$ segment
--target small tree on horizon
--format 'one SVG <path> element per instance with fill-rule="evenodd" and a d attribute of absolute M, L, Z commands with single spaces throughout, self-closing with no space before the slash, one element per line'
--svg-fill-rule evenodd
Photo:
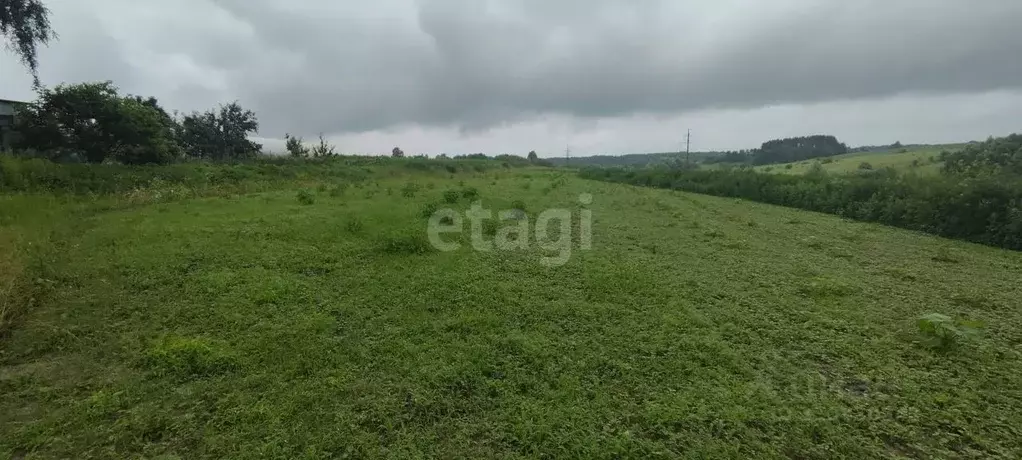
<path fill-rule="evenodd" d="M 258 129 L 258 122 L 254 112 L 242 108 L 238 102 L 232 102 L 217 109 L 185 115 L 182 121 L 182 140 L 186 147 L 189 155 L 211 160 L 223 160 L 253 157 L 261 150 L 262 146 L 249 140 L 248 135 L 256 133 Z"/>
<path fill-rule="evenodd" d="M 538 156 L 536 152 L 534 150 L 529 152 L 527 158 L 529 162 L 534 162 L 538 160 Z"/>
<path fill-rule="evenodd" d="M 328 144 L 321 133 L 319 136 L 319 143 L 312 148 L 312 155 L 317 158 L 322 157 L 327 157 L 335 155 L 335 146 Z"/>
<path fill-rule="evenodd" d="M 405 156 L 404 152 L 398 147 L 394 147 L 392 150 L 392 157 L 399 158 L 401 158 Z"/>
<path fill-rule="evenodd" d="M 300 158 L 305 158 L 309 156 L 309 149 L 303 143 L 303 138 L 292 136 L 288 133 L 285 134 L 286 144 L 286 148 L 291 157 Z"/>

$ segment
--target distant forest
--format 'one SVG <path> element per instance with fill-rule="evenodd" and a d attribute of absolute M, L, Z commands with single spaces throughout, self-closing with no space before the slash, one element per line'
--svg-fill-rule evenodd
<path fill-rule="evenodd" d="M 813 135 L 772 140 L 765 142 L 757 149 L 748 149 L 732 151 L 708 151 L 692 152 L 689 159 L 693 163 L 713 164 L 722 163 L 749 164 L 761 165 L 796 162 L 814 158 L 820 158 L 856 152 L 895 151 L 920 145 L 903 145 L 899 142 L 887 145 L 873 145 L 850 148 L 831 135 Z M 566 158 L 562 157 L 547 158 L 548 161 L 557 166 L 629 166 L 636 167 L 681 164 L 686 164 L 686 154 L 682 152 L 665 152 L 618 155 L 604 155 Z"/>

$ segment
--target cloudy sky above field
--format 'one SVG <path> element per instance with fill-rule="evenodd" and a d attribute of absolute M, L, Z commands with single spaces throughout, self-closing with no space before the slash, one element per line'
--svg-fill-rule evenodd
<path fill-rule="evenodd" d="M 770 138 L 828 132 L 853 145 L 900 142 L 952 142 L 1022 131 L 1022 1 L 862 0 L 851 2 L 808 0 L 380 0 L 362 2 L 327 0 L 49 0 L 53 24 L 61 39 L 40 53 L 43 84 L 111 79 L 125 92 L 157 96 L 167 108 L 188 111 L 236 100 L 259 114 L 262 138 L 281 138 L 286 131 L 310 137 L 323 132 L 345 152 L 382 153 L 397 145 L 410 153 L 522 153 L 535 149 L 545 156 L 561 155 L 567 143 L 576 155 L 678 150 L 687 128 L 692 128 L 694 150 L 751 148 Z M 0 98 L 31 99 L 30 79 L 13 54 L 0 52 Z"/>

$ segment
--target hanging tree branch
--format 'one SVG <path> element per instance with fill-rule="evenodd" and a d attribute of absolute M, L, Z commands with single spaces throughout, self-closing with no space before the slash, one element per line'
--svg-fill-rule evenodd
<path fill-rule="evenodd" d="M 33 78 L 34 85 L 39 87 L 37 51 L 39 44 L 46 45 L 52 40 L 57 38 L 56 33 L 52 31 L 49 20 L 49 11 L 40 0 L 0 0 L 0 35 L 4 36 L 8 48 L 14 51 L 29 70 Z"/>

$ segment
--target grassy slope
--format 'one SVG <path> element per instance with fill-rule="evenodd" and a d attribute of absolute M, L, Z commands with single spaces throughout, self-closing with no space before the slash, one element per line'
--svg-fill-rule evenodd
<path fill-rule="evenodd" d="M 532 170 L 457 177 L 419 176 L 424 188 L 410 199 L 399 192 L 408 178 L 392 178 L 350 189 L 341 197 L 319 190 L 312 205 L 300 205 L 293 190 L 181 201 L 99 213 L 77 223 L 52 274 L 55 291 L 0 344 L 0 455 L 29 453 L 29 458 L 142 456 L 322 458 L 340 456 L 597 457 L 630 456 L 860 458 L 879 456 L 1015 456 L 1022 448 L 1017 426 L 1022 425 L 1020 275 L 1022 254 L 778 207 L 705 196 L 554 177 L 556 173 Z M 484 202 L 496 208 L 520 198 L 532 212 L 553 206 L 574 208 L 579 192 L 593 193 L 594 247 L 558 269 L 538 265 L 539 252 L 388 254 L 375 249 L 383 233 L 423 230 L 422 208 L 462 179 L 479 189 Z M 984 336 L 947 355 L 915 345 L 914 318 L 932 311 L 987 323 Z M 361 231 L 351 232 L 353 219 L 364 223 Z"/>
<path fill-rule="evenodd" d="M 832 162 L 822 164 L 823 169 L 830 173 L 851 173 L 857 171 L 860 165 L 864 162 L 870 163 L 876 169 L 891 167 L 904 172 L 913 171 L 923 174 L 935 174 L 939 172 L 940 166 L 939 156 L 942 151 L 961 148 L 960 144 L 950 145 L 928 146 L 907 148 L 904 153 L 896 150 L 880 152 L 859 152 L 831 157 Z M 791 163 L 792 169 L 786 169 L 787 164 L 759 166 L 755 169 L 792 174 L 806 174 L 816 160 L 808 160 L 800 162 Z M 918 161 L 918 166 L 913 166 L 914 161 Z"/>

